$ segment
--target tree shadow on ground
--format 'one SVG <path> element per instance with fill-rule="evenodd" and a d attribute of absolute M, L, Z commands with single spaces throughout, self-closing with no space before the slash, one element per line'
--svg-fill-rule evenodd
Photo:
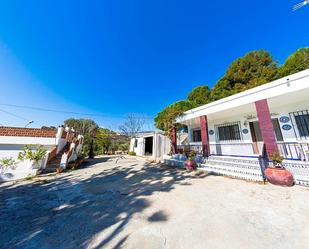
<path fill-rule="evenodd" d="M 129 236 L 121 233 L 124 228 L 132 218 L 134 214 L 139 213 L 151 205 L 146 197 L 156 192 L 169 192 L 178 184 L 182 184 L 193 178 L 204 178 L 208 174 L 189 174 L 188 172 L 146 163 L 143 167 L 132 166 L 121 166 L 105 169 L 101 172 L 84 179 L 78 179 L 66 174 L 48 182 L 38 182 L 13 186 L 0 185 L 0 195 L 1 199 L 0 208 L 0 244 L 2 248 L 42 248 L 46 249 L 53 248 L 102 248 L 118 236 L 116 249 L 120 247 Z M 150 222 L 165 222 L 169 217 L 162 211 L 157 211 L 146 220 Z M 93 160 L 90 166 L 102 160 L 98 158 Z"/>

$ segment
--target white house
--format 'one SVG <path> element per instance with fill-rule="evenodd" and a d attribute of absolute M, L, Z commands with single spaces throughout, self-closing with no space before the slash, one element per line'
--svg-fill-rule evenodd
<path fill-rule="evenodd" d="M 285 159 L 285 165 L 294 173 L 294 177 L 302 184 L 309 184 L 309 69 L 231 96 L 188 111 L 176 119 L 176 123 L 180 123 L 188 126 L 189 146 L 177 146 L 174 138 L 172 142 L 174 154 L 192 150 L 202 154 L 207 158 L 204 162 L 204 166 L 217 173 L 243 178 L 250 178 L 254 174 L 258 174 L 261 180 L 263 172 L 250 172 L 248 168 L 250 163 L 257 164 L 258 158 L 279 151 Z M 238 167 L 241 163 L 248 165 L 244 168 Z M 227 162 L 234 166 L 228 168 Z M 172 134 L 176 134 L 175 127 Z"/>
<path fill-rule="evenodd" d="M 47 162 L 55 158 L 64 148 L 68 143 L 72 145 L 78 141 L 78 150 L 82 145 L 82 136 L 79 136 L 78 139 L 73 139 L 75 135 L 65 130 L 61 125 L 58 129 L 48 128 L 30 128 L 8 127 L 0 127 L 0 159 L 7 158 L 13 158 L 17 162 L 16 167 L 7 169 L 1 168 L 0 177 L 0 181 L 3 181 L 19 179 L 35 175 L 40 171 L 46 167 Z M 45 158 L 35 168 L 29 160 L 23 161 L 18 161 L 18 155 L 23 149 L 25 145 L 42 145 L 47 151 Z M 74 159 L 75 153 L 70 152 L 70 159 Z"/>
<path fill-rule="evenodd" d="M 153 131 L 149 132 L 145 132 L 139 133 L 136 137 L 131 139 L 130 144 L 130 151 L 134 152 L 139 156 L 143 156 L 148 157 L 154 160 L 159 160 L 163 158 L 163 155 L 169 154 L 171 150 L 171 142 L 169 138 L 165 136 L 163 132 L 159 131 Z"/>

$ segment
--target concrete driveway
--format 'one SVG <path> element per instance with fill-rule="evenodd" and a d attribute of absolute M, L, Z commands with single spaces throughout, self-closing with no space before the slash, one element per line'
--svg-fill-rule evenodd
<path fill-rule="evenodd" d="M 147 164 L 141 159 L 130 157 L 124 159 L 103 157 L 95 159 L 87 164 L 85 168 L 53 176 L 37 178 L 31 181 L 25 181 L 14 184 L 8 183 L 0 185 L 0 248 L 42 248 L 46 249 L 63 248 L 139 248 L 143 249 L 160 248 L 251 248 L 292 248 L 309 248 L 309 188 L 300 187 L 284 188 L 268 185 L 263 185 L 211 175 L 201 172 L 190 173 L 183 171 Z"/>

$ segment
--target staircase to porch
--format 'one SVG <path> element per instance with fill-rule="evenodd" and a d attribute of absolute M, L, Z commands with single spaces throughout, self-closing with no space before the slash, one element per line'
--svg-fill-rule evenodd
<path fill-rule="evenodd" d="M 220 175 L 228 176 L 234 178 L 242 179 L 247 180 L 259 182 L 263 182 L 264 178 L 262 172 L 259 159 L 257 158 L 245 158 L 241 157 L 221 156 L 211 156 L 205 160 L 203 164 L 199 165 L 201 170 L 205 170 L 212 173 Z"/>
<path fill-rule="evenodd" d="M 62 158 L 63 153 L 58 153 L 58 155 L 53 159 L 49 162 L 47 163 L 46 167 L 43 171 L 43 173 L 52 173 L 56 172 L 57 168 L 61 167 L 60 166 L 61 156 Z"/>
<path fill-rule="evenodd" d="M 61 159 L 64 152 L 68 150 L 69 146 L 69 144 L 67 144 L 63 149 L 63 150 L 59 152 L 56 156 L 47 163 L 46 168 L 41 172 L 45 174 L 52 173 L 56 172 L 57 170 L 60 166 Z"/>
<path fill-rule="evenodd" d="M 283 166 L 293 174 L 294 180 L 296 185 L 300 185 L 304 186 L 309 187 L 309 162 L 300 161 L 290 160 L 284 160 L 283 162 Z"/>

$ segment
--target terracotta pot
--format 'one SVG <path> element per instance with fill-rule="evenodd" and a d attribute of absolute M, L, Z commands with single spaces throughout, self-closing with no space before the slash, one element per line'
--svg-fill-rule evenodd
<path fill-rule="evenodd" d="M 294 185 L 294 181 L 293 176 L 289 171 L 283 168 L 278 168 L 268 167 L 264 172 L 267 180 L 272 184 L 276 185 L 285 186 L 292 186 Z"/>
<path fill-rule="evenodd" d="M 186 160 L 184 164 L 186 169 L 189 170 L 196 170 L 197 168 L 196 162 L 193 160 Z"/>
<path fill-rule="evenodd" d="M 63 172 L 63 168 L 57 168 L 56 171 L 58 173 L 62 173 Z"/>

